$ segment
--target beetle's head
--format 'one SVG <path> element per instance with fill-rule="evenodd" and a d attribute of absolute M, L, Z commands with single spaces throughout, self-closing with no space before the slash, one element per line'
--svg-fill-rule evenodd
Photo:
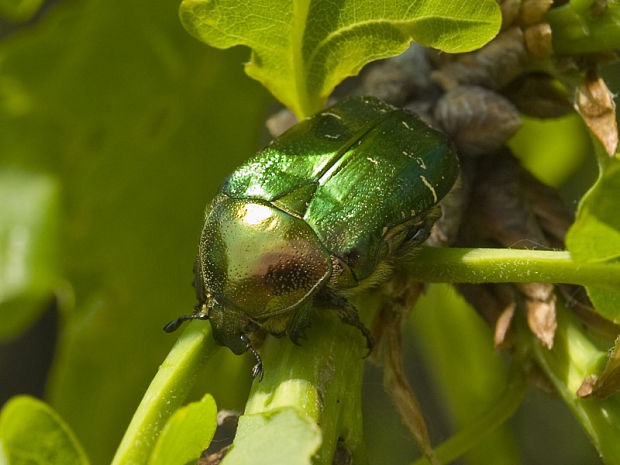
<path fill-rule="evenodd" d="M 242 335 L 252 332 L 264 321 L 292 310 L 312 296 L 330 276 L 332 267 L 330 256 L 308 224 L 301 219 L 290 215 L 261 200 L 234 199 L 220 193 L 214 200 L 207 214 L 199 245 L 199 252 L 195 267 L 195 286 L 199 303 L 197 310 L 211 320 L 214 337 L 218 343 L 227 346 L 236 353 L 244 352 L 247 347 L 241 341 Z"/>

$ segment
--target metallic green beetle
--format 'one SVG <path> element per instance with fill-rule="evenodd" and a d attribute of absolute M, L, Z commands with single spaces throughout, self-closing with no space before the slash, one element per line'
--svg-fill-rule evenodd
<path fill-rule="evenodd" d="M 164 328 L 171 332 L 187 319 L 210 319 L 217 342 L 239 355 L 249 349 L 256 358 L 253 375 L 262 375 L 262 363 L 248 336 L 257 331 L 286 334 L 296 343 L 308 326 L 313 306 L 337 308 L 342 321 L 360 329 L 371 347 L 370 333 L 359 320 L 356 309 L 344 298 L 369 283 L 378 283 L 387 274 L 385 264 L 398 259 L 426 239 L 437 216 L 436 204 L 451 188 L 458 174 L 457 157 L 446 137 L 420 121 L 416 116 L 388 105 L 374 98 L 363 97 L 346 99 L 291 128 L 239 168 L 227 179 L 207 210 L 194 271 L 198 303 L 195 314 L 177 318 Z"/>

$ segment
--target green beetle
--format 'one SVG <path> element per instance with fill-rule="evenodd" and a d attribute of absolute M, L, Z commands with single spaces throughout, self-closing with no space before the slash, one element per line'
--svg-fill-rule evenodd
<path fill-rule="evenodd" d="M 437 203 L 451 188 L 458 174 L 457 157 L 446 137 L 420 121 L 416 116 L 369 97 L 346 99 L 291 128 L 230 175 L 207 210 L 194 271 L 198 303 L 195 314 L 180 317 L 163 328 L 170 333 L 187 319 L 210 319 L 217 342 L 239 355 L 249 349 L 257 359 L 252 376 L 262 375 L 262 363 L 249 337 L 257 330 L 279 335 L 285 333 L 296 343 L 309 325 L 312 307 L 337 308 L 342 321 L 360 329 L 371 349 L 371 336 L 358 317 L 357 311 L 344 296 L 388 278 L 391 262 L 401 258 L 426 239 L 437 216 Z"/>

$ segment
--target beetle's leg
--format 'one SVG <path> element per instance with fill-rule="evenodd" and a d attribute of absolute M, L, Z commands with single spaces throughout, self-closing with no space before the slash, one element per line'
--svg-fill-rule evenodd
<path fill-rule="evenodd" d="M 374 344 L 372 336 L 370 332 L 366 327 L 359 319 L 357 309 L 344 298 L 342 306 L 338 306 L 338 315 L 342 322 L 355 327 L 361 331 L 366 340 L 367 351 L 366 358 L 370 355 Z"/>
<path fill-rule="evenodd" d="M 194 313 L 194 314 L 182 316 L 170 322 L 164 326 L 163 330 L 169 333 L 174 331 L 185 321 L 192 320 L 196 319 L 205 320 L 209 319 L 209 315 L 206 313 Z"/>
<path fill-rule="evenodd" d="M 241 334 L 240 339 L 245 344 L 247 348 L 252 354 L 255 358 L 256 362 L 252 369 L 252 377 L 254 378 L 259 377 L 259 383 L 263 378 L 263 367 L 262 360 L 259 354 L 256 350 L 252 345 L 249 339 L 245 334 Z"/>
<path fill-rule="evenodd" d="M 327 306 L 335 308 L 340 319 L 343 323 L 353 326 L 360 330 L 365 338 L 368 351 L 366 357 L 370 355 L 374 344 L 372 336 L 370 332 L 366 327 L 359 319 L 358 312 L 355 306 L 350 303 L 347 299 L 336 293 L 328 290 L 324 295 L 323 298 L 319 297 L 315 298 L 315 303 L 322 306 Z"/>
<path fill-rule="evenodd" d="M 306 331 L 311 323 L 310 315 L 312 307 L 312 301 L 309 301 L 293 311 L 294 313 L 287 325 L 286 331 L 293 343 L 300 346 L 300 338 L 306 338 Z"/>

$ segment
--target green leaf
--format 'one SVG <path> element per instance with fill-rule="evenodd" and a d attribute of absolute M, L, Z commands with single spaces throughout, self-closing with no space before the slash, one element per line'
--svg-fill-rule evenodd
<path fill-rule="evenodd" d="M 586 287 L 588 295 L 597 311 L 606 318 L 616 323 L 620 323 L 620 287 L 617 291 L 591 286 Z"/>
<path fill-rule="evenodd" d="M 207 394 L 198 402 L 194 402 L 177 410 L 167 422 L 159 437 L 149 461 L 149 465 L 183 465 L 199 458 L 203 450 L 207 449 L 214 435 L 217 425 L 217 409 L 215 401 L 211 395 Z"/>
<path fill-rule="evenodd" d="M 226 48 L 238 45 L 246 45 L 252 49 L 252 56 L 245 69 L 248 75 L 259 81 L 272 92 L 275 97 L 291 109 L 301 118 L 320 110 L 333 89 L 346 77 L 356 74 L 369 62 L 401 53 L 408 47 L 411 40 L 452 53 L 469 51 L 481 47 L 498 32 L 501 21 L 500 11 L 496 2 L 488 0 L 445 0 L 433 2 L 396 0 L 387 2 L 344 2 L 297 0 L 252 0 L 183 0 L 180 10 L 181 19 L 188 32 L 213 47 Z"/>
<path fill-rule="evenodd" d="M 44 0 L 0 0 L 0 16 L 10 21 L 19 22 L 25 21 L 31 18 L 39 9 Z"/>
<path fill-rule="evenodd" d="M 620 257 L 620 215 L 618 215 L 618 194 L 620 190 L 620 159 L 616 158 L 610 162 L 593 189 L 585 196 L 580 205 L 578 215 L 574 224 L 569 231 L 566 240 L 567 246 L 575 260 L 585 262 L 604 261 Z"/>
<path fill-rule="evenodd" d="M 18 396 L 11 399 L 3 408 L 0 414 L 0 462 L 9 465 L 88 465 L 88 459 L 74 435 L 64 421 L 46 404 L 34 398 L 27 396 Z"/>
<path fill-rule="evenodd" d="M 420 299 L 411 315 L 411 336 L 419 347 L 418 351 L 424 360 L 442 404 L 449 412 L 457 429 L 461 430 L 470 426 L 484 413 L 502 401 L 498 398 L 506 389 L 506 376 L 501 357 L 493 345 L 493 335 L 488 325 L 449 285 L 433 284 Z M 509 429 L 505 426 L 497 429 L 487 421 L 479 424 L 480 428 L 471 435 L 481 442 L 469 441 L 470 449 L 465 456 L 468 463 L 482 464 L 518 464 L 516 443 Z M 504 412 L 503 420 L 512 415 L 513 411 Z M 517 404 L 522 395 L 516 394 Z"/>
<path fill-rule="evenodd" d="M 223 459 L 222 465 L 294 465 L 310 465 L 312 456 L 318 449 L 321 443 L 321 434 L 320 430 L 313 420 L 293 407 L 285 407 L 259 414 L 245 415 L 241 416 L 239 422 L 234 446 Z"/>
<path fill-rule="evenodd" d="M 577 217 L 575 222 L 568 232 L 566 240 L 567 246 L 575 260 L 582 262 L 597 262 L 608 261 L 612 263 L 617 263 L 620 253 L 620 217 L 618 213 L 618 206 L 617 197 L 620 190 L 620 159 L 616 157 L 601 165 L 601 175 L 590 191 L 585 195 L 580 204 Z M 596 286 L 587 286 L 587 292 L 595 307 L 600 314 L 616 323 L 620 323 L 620 287 L 616 289 L 605 288 Z"/>
<path fill-rule="evenodd" d="M 25 329 L 41 313 L 47 300 L 51 298 L 58 272 L 57 259 L 59 215 L 59 188 L 57 182 L 49 176 L 13 169 L 0 170 L 0 251 L 0 340 L 15 336 Z"/>

